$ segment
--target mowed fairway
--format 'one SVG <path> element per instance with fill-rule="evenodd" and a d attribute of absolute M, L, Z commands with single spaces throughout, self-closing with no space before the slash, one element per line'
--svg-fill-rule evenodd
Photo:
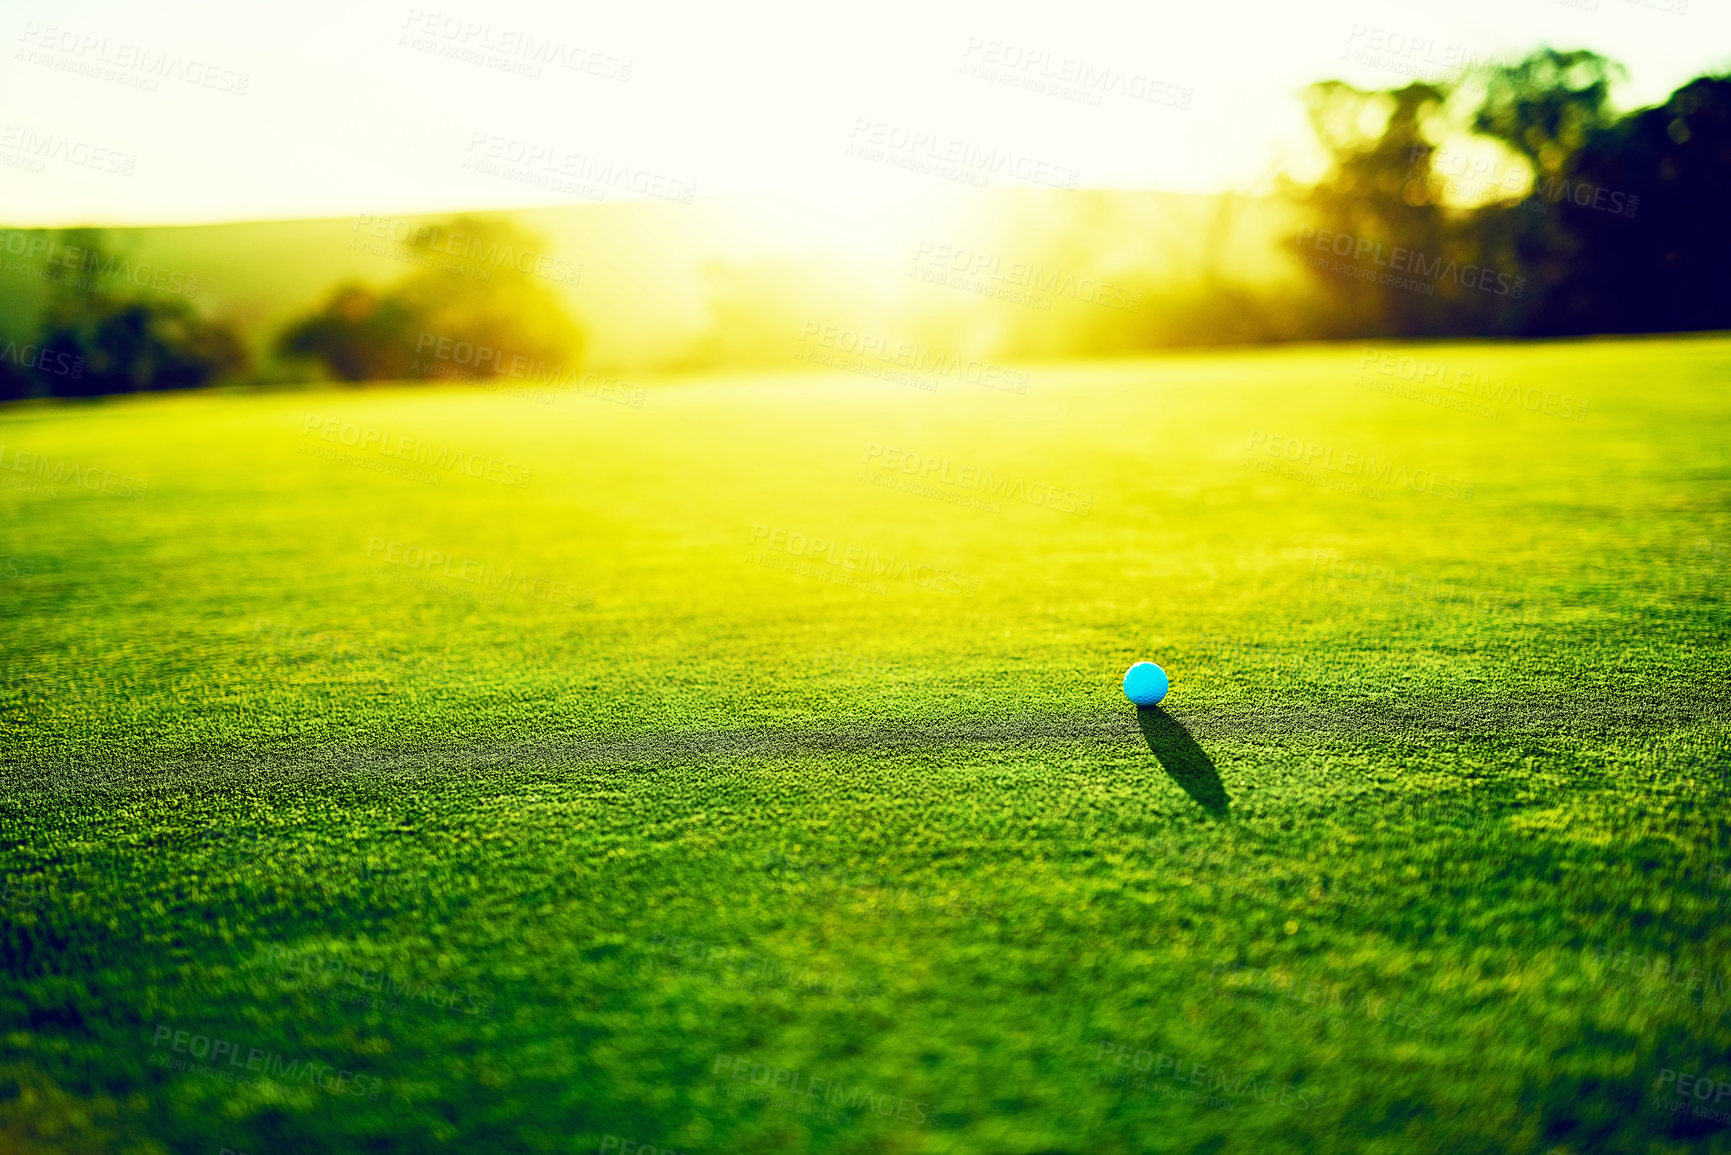
<path fill-rule="evenodd" d="M 1731 340 L 1696 339 L 1515 346 L 1326 347 L 1028 367 L 1025 395 L 942 376 L 934 393 L 850 372 L 649 381 L 640 406 L 568 392 L 549 405 L 497 390 L 391 388 L 158 397 L 0 413 L 4 698 L 0 1149 L 25 1151 L 280 1152 L 945 1152 L 1726 1150 L 1731 1079 L 1731 737 L 1724 582 L 1731 555 Z M 1138 657 L 1172 673 L 1164 714 L 1138 717 L 1117 682 Z"/>

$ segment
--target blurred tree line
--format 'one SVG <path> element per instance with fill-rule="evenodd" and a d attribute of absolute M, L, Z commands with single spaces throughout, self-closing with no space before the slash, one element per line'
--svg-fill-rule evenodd
<path fill-rule="evenodd" d="M 531 382 L 569 383 L 581 362 L 584 333 L 523 256 L 541 248 L 537 237 L 504 220 L 461 217 L 443 224 L 423 226 L 402 241 L 408 272 L 390 288 L 376 289 L 355 281 L 338 284 L 317 309 L 287 325 L 271 344 L 277 358 L 339 380 L 478 379 L 515 376 Z M 256 380 L 258 365 L 233 323 L 201 315 L 187 299 L 139 287 L 113 271 L 122 267 L 100 229 L 72 229 L 36 238 L 44 295 L 35 331 L 22 339 L 0 337 L 0 398 L 96 395 L 189 388 Z"/>
<path fill-rule="evenodd" d="M 10 333 L 0 344 L 0 397 L 16 398 L 41 395 L 88 396 L 139 391 L 195 388 L 248 377 L 252 361 L 233 326 L 205 318 L 185 298 L 148 292 L 126 277 L 113 275 L 117 262 L 99 229 L 69 229 L 43 240 L 41 279 L 47 287 L 34 334 L 21 339 Z"/>
<path fill-rule="evenodd" d="M 506 221 L 462 215 L 444 224 L 422 226 L 403 238 L 407 262 L 416 267 L 389 290 L 377 291 L 355 281 L 337 286 L 318 310 L 290 325 L 278 338 L 277 349 L 285 358 L 317 362 L 329 376 L 342 380 L 439 379 L 470 380 L 513 376 L 535 383 L 568 381 L 582 360 L 585 336 L 551 289 L 521 258 L 545 249 L 540 237 Z"/>
<path fill-rule="evenodd" d="M 1731 78 L 1697 78 L 1660 105 L 1618 115 L 1608 103 L 1619 66 L 1591 52 L 1544 49 L 1516 63 L 1487 68 L 1452 84 L 1418 83 L 1387 91 L 1364 91 L 1336 80 L 1313 85 L 1305 94 L 1310 123 L 1329 160 L 1322 178 L 1307 187 L 1290 187 L 1303 221 L 1287 255 L 1300 258 L 1310 293 L 1298 320 L 1304 336 L 1548 336 L 1731 328 L 1731 286 L 1721 273 L 1731 255 Z"/>
<path fill-rule="evenodd" d="M 1334 79 L 1310 86 L 1303 99 L 1325 163 L 1316 180 L 1284 182 L 1282 205 L 1298 226 L 1277 246 L 1292 275 L 1257 283 L 1238 274 L 1255 261 L 1231 244 L 1243 198 L 1218 197 L 1196 276 L 1159 271 L 1132 242 L 1159 241 L 1158 221 L 1121 222 L 1084 193 L 1069 199 L 1066 218 L 1050 201 L 1029 202 L 1030 222 L 1075 251 L 1053 266 L 1079 272 L 1098 262 L 1137 309 L 1083 308 L 1031 324 L 1027 309 L 919 306 L 914 316 L 887 320 L 939 348 L 968 347 L 1010 356 L 1069 356 L 1183 345 L 1362 337 L 1532 337 L 1731 328 L 1731 285 L 1720 272 L 1731 263 L 1731 78 L 1700 77 L 1655 106 L 1619 114 L 1610 103 L 1620 67 L 1593 52 L 1543 49 L 1519 61 L 1475 69 L 1455 80 L 1370 91 Z M 437 225 L 419 224 L 398 242 L 406 273 L 386 289 L 352 281 L 337 285 L 316 308 L 259 344 L 277 361 L 339 380 L 520 378 L 531 384 L 568 384 L 582 363 L 586 337 L 532 259 L 541 241 L 501 217 L 460 217 Z M 46 295 L 34 334 L 0 334 L 0 397 L 97 394 L 194 387 L 259 378 L 260 369 L 232 324 L 203 316 L 184 298 L 150 293 L 102 272 L 113 264 L 99 231 L 61 232 L 39 271 Z M 685 354 L 697 364 L 784 351 L 801 317 L 847 315 L 851 298 L 829 297 L 797 265 L 766 267 L 751 279 L 716 277 L 708 288 L 712 330 Z"/>

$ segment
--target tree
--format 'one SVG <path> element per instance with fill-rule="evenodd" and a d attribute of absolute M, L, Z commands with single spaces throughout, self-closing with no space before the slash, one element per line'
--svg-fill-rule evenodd
<path fill-rule="evenodd" d="M 189 302 L 179 299 L 160 300 L 137 293 L 112 293 L 98 276 L 55 278 L 43 312 L 37 345 L 54 356 L 37 358 L 32 377 L 37 391 L 53 395 L 95 395 L 153 390 L 195 388 L 242 377 L 251 363 L 244 345 L 230 325 L 202 317 Z M 62 252 L 78 251 L 80 269 L 99 270 L 114 267 L 100 230 L 80 229 L 61 233 Z M 71 360 L 79 363 L 77 373 L 64 369 Z"/>
<path fill-rule="evenodd" d="M 1560 51 L 1546 47 L 1511 65 L 1494 65 L 1483 70 L 1484 92 L 1472 121 L 1475 131 L 1504 143 L 1532 164 L 1537 182 L 1564 170 L 1570 158 L 1595 136 L 1618 121 L 1610 103 L 1611 85 L 1625 74 L 1622 66 L 1588 50 Z"/>
<path fill-rule="evenodd" d="M 319 360 L 330 375 L 342 380 L 420 379 L 466 375 L 490 377 L 512 372 L 564 377 L 575 371 L 583 352 L 583 335 L 548 284 L 533 274 L 542 245 L 536 236 L 500 218 L 459 217 L 449 222 L 417 230 L 406 243 L 408 257 L 419 267 L 383 293 L 352 282 L 337 287 L 317 311 L 291 324 L 280 336 L 276 347 L 286 357 Z M 441 361 L 437 352 L 460 343 L 488 355 Z"/>
<path fill-rule="evenodd" d="M 338 286 L 318 311 L 292 324 L 278 339 L 278 350 L 287 357 L 320 361 L 332 377 L 346 381 L 381 380 L 426 375 L 414 372 L 413 344 L 424 319 L 420 311 L 396 295 L 381 295 L 363 286 L 351 283 Z"/>
<path fill-rule="evenodd" d="M 1380 335 L 1440 333 L 1458 322 L 1458 296 L 1447 285 L 1407 274 L 1421 254 L 1427 268 L 1460 255 L 1432 175 L 1431 162 L 1447 123 L 1446 108 L 1452 91 L 1443 84 L 1416 82 L 1394 91 L 1366 91 L 1335 79 L 1310 86 L 1303 96 L 1314 136 L 1328 156 L 1322 177 L 1299 194 L 1304 223 L 1293 243 L 1312 284 L 1310 326 L 1323 335 L 1367 334 Z M 1383 274 L 1428 286 L 1428 291 L 1386 285 Z M 1320 243 L 1331 237 L 1348 252 Z"/>
<path fill-rule="evenodd" d="M 1309 236 L 1346 236 L 1351 257 L 1312 271 L 1316 302 L 1308 325 L 1320 335 L 1562 335 L 1595 332 L 1713 329 L 1731 326 L 1731 290 L 1722 274 L 1731 256 L 1731 215 L 1724 208 L 1731 181 L 1731 78 L 1700 78 L 1678 90 L 1662 105 L 1620 114 L 1609 101 L 1620 66 L 1590 51 L 1546 48 L 1515 62 L 1482 67 L 1473 86 L 1412 85 L 1387 92 L 1364 92 L 1336 80 L 1312 86 L 1307 95 L 1313 130 L 1329 157 L 1328 170 L 1300 197 Z M 1526 199 L 1452 205 L 1438 195 L 1430 166 L 1441 143 L 1475 139 L 1511 152 L 1532 171 Z M 1426 253 L 1426 273 L 1440 261 L 1444 272 L 1413 293 L 1392 292 L 1344 273 L 1380 273 L 1383 260 L 1395 246 Z M 1473 270 L 1471 280 L 1447 272 Z"/>
<path fill-rule="evenodd" d="M 1726 190 L 1731 187 L 1731 78 L 1701 78 L 1676 91 L 1664 104 L 1638 111 L 1596 129 L 1536 191 L 1548 208 L 1546 242 L 1554 281 L 1535 331 L 1543 333 L 1700 330 L 1731 328 L 1731 287 L 1723 273 L 1731 259 L 1731 222 Z"/>

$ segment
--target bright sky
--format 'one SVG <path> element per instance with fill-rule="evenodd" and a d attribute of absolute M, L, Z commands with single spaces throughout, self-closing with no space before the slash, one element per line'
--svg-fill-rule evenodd
<path fill-rule="evenodd" d="M 1628 65 L 1624 105 L 1653 102 L 1698 73 L 1731 69 L 1731 6 L 1724 0 L 1506 0 L 1397 3 L 1381 0 L 934 3 L 890 0 L 854 5 L 754 0 L 559 2 L 460 0 L 421 7 L 378 0 L 298 0 L 294 4 L 3 0 L 0 32 L 8 41 L 0 87 L 0 219 L 8 224 L 159 223 L 510 207 L 773 189 L 827 204 L 864 204 L 974 186 L 1149 187 L 1183 192 L 1255 187 L 1304 137 L 1296 93 L 1309 81 L 1336 76 L 1367 86 L 1396 86 L 1411 72 L 1440 74 L 1471 58 L 1521 53 L 1539 44 L 1592 47 Z"/>

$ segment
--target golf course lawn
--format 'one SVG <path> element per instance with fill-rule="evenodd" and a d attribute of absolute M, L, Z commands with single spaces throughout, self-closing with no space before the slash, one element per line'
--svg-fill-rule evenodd
<path fill-rule="evenodd" d="M 1724 580 L 1731 565 L 1731 339 L 1522 344 L 1357 344 L 1020 366 L 981 385 L 960 371 L 906 384 L 862 361 L 807 374 L 719 374 L 531 396 L 518 387 L 367 387 L 156 396 L 0 409 L 0 658 L 5 663 L 0 840 L 0 1150 L 28 1152 L 887 1152 L 1100 1155 L 1122 1151 L 1731 1151 L 1731 735 Z M 1173 683 L 1162 710 L 1138 714 L 1118 686 L 1135 659 L 1161 662 Z"/>

